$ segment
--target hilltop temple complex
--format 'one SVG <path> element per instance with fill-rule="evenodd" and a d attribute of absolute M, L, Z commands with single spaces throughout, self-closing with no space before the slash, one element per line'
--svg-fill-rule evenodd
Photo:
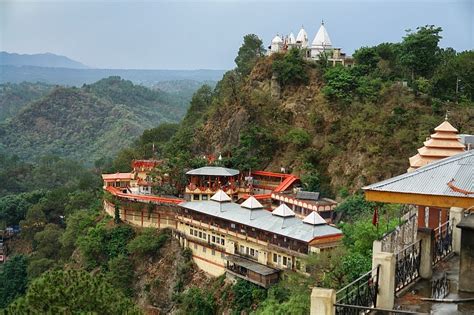
<path fill-rule="evenodd" d="M 324 22 L 322 22 L 320 27 L 311 43 L 309 42 L 308 35 L 303 26 L 295 37 L 293 32 L 286 36 L 277 35 L 273 38 L 269 47 L 269 54 L 279 53 L 283 53 L 292 48 L 296 48 L 302 50 L 306 58 L 310 60 L 319 60 L 324 55 L 333 66 L 338 64 L 349 67 L 353 65 L 354 62 L 352 57 L 346 55 L 341 48 L 334 47 L 324 24 Z"/>
<path fill-rule="evenodd" d="M 266 287 L 278 281 L 281 270 L 290 270 L 305 272 L 304 259 L 309 253 L 316 253 L 339 245 L 342 238 L 342 232 L 331 224 L 337 202 L 331 199 L 320 197 L 319 193 L 302 191 L 299 187 L 300 181 L 298 177 L 290 174 L 256 171 L 243 174 L 239 170 L 216 166 L 207 166 L 186 172 L 187 182 L 183 192 L 183 199 L 172 196 L 162 196 L 154 194 L 154 188 L 167 181 L 166 176 L 156 178 L 152 176 L 153 168 L 160 165 L 161 161 L 153 160 L 134 160 L 131 165 L 132 171 L 128 173 L 103 174 L 104 188 L 109 194 L 104 201 L 104 208 L 109 215 L 114 216 L 119 215 L 121 220 L 140 227 L 171 228 L 183 247 L 191 248 L 193 255 L 193 260 L 199 268 L 214 276 L 226 273 L 229 277 L 239 277 L 259 285 Z"/>

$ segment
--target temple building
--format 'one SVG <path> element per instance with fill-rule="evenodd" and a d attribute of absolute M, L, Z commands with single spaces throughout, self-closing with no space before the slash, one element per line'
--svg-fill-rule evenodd
<path fill-rule="evenodd" d="M 210 166 L 200 168 L 191 170 L 186 173 L 188 180 L 185 190 L 185 199 L 190 201 L 207 200 L 219 190 L 223 190 L 236 201 L 242 195 L 250 192 L 250 189 L 246 185 L 245 181 L 240 174 L 239 170 L 222 167 Z"/>
<path fill-rule="evenodd" d="M 190 248 L 193 252 L 193 258 L 198 267 L 215 276 L 224 274 L 245 279 L 261 286 L 266 287 L 278 281 L 280 270 L 291 270 L 305 272 L 304 259 L 309 253 L 318 252 L 337 246 L 342 238 L 342 232 L 329 224 L 314 211 L 305 219 L 298 218 L 292 210 L 284 204 L 276 208 L 273 212 L 266 210 L 260 202 L 251 195 L 243 204 L 234 203 L 229 196 L 220 190 L 208 200 L 180 203 L 177 215 L 179 238 L 182 245 Z"/>
<path fill-rule="evenodd" d="M 303 50 L 306 58 L 310 60 L 319 60 L 323 54 L 327 57 L 328 62 L 334 65 L 352 66 L 353 62 L 353 58 L 342 52 L 341 48 L 334 47 L 324 24 L 324 22 L 322 22 L 311 44 L 309 42 L 307 33 L 302 26 L 295 40 L 293 33 L 287 36 L 281 36 L 277 34 L 272 40 L 269 49 L 269 54 L 278 53 L 283 53 L 294 47 Z"/>
<path fill-rule="evenodd" d="M 430 136 L 424 143 L 423 147 L 419 148 L 417 154 L 409 158 L 410 168 L 409 166 L 408 173 L 418 168 L 426 165 L 432 162 L 448 157 L 461 153 L 465 151 L 465 145 L 460 140 L 457 129 L 452 126 L 447 120 L 447 119 L 433 130 L 436 132 Z"/>

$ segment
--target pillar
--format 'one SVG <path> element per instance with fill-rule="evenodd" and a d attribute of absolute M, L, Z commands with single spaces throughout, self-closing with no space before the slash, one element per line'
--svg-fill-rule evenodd
<path fill-rule="evenodd" d="M 426 227 L 425 217 L 426 215 L 425 208 L 427 207 L 423 206 L 418 206 L 418 217 L 417 215 L 418 221 L 418 227 Z"/>
<path fill-rule="evenodd" d="M 377 253 L 382 252 L 382 242 L 378 240 L 374 240 L 376 241 L 373 241 L 373 249 L 372 253 L 374 254 Z"/>
<path fill-rule="evenodd" d="M 453 252 L 458 255 L 460 254 L 461 242 L 461 229 L 456 226 L 461 222 L 461 221 L 463 214 L 463 208 L 455 207 L 451 207 L 450 210 L 449 219 L 450 217 L 450 225 L 453 229 L 452 234 L 453 239 L 452 240 Z"/>
<path fill-rule="evenodd" d="M 431 208 L 430 206 L 429 210 L 428 223 L 428 227 L 434 229 L 438 227 L 439 227 L 440 214 L 440 210 L 437 208 Z"/>
<path fill-rule="evenodd" d="M 434 230 L 430 228 L 418 228 L 417 234 L 418 240 L 421 240 L 420 245 L 421 247 L 420 268 L 419 272 L 422 279 L 431 279 L 433 272 L 432 263 L 432 259 L 434 252 Z"/>
<path fill-rule="evenodd" d="M 474 225 L 474 214 L 462 218 L 461 222 L 457 225 L 461 230 L 461 238 L 459 279 L 459 290 L 465 292 L 474 292 Z"/>
<path fill-rule="evenodd" d="M 334 289 L 314 288 L 312 290 L 311 296 L 310 311 L 310 315 L 334 315 L 336 314 L 334 305 L 336 301 L 336 292 Z"/>
<path fill-rule="evenodd" d="M 377 298 L 377 303 L 376 307 L 379 308 L 393 309 L 394 303 L 395 281 L 395 269 L 396 265 L 395 254 L 383 252 L 373 253 L 373 268 L 380 264 L 378 284 L 379 283 Z"/>

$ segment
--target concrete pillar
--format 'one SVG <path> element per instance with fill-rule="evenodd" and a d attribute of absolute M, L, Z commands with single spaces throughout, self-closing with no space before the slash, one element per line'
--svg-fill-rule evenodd
<path fill-rule="evenodd" d="M 461 242 L 461 229 L 456 226 L 461 222 L 461 221 L 463 214 L 464 209 L 463 208 L 455 207 L 451 207 L 450 210 L 449 219 L 450 217 L 450 224 L 453 230 L 452 235 L 453 239 L 452 240 L 453 252 L 457 254 L 458 255 L 460 254 Z"/>
<path fill-rule="evenodd" d="M 378 240 L 374 240 L 376 241 L 373 241 L 373 252 L 372 252 L 373 254 L 377 253 L 382 252 L 382 242 Z"/>
<path fill-rule="evenodd" d="M 474 214 L 470 214 L 469 216 L 463 217 L 461 221 L 457 226 L 462 229 L 461 235 L 461 239 L 459 279 L 459 290 L 465 292 L 474 292 L 474 225 Z"/>
<path fill-rule="evenodd" d="M 433 272 L 432 263 L 432 259 L 434 252 L 434 230 L 430 228 L 418 228 L 417 234 L 418 240 L 421 240 L 420 247 L 421 245 L 420 269 L 420 277 L 424 279 L 431 279 Z"/>
<path fill-rule="evenodd" d="M 334 315 L 336 314 L 334 305 L 336 301 L 336 292 L 334 289 L 314 288 L 312 290 L 311 296 L 310 311 L 310 315 Z"/>
<path fill-rule="evenodd" d="M 377 297 L 377 303 L 376 307 L 379 308 L 393 309 L 394 304 L 395 282 L 395 269 L 396 265 L 395 254 L 383 252 L 373 253 L 373 268 L 380 264 L 379 277 L 378 281 L 379 285 Z"/>

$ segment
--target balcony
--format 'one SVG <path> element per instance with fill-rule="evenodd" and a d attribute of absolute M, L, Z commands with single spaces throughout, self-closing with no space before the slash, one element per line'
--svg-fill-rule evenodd
<path fill-rule="evenodd" d="M 273 284 L 277 283 L 279 279 L 279 270 L 258 263 L 236 255 L 229 255 L 225 258 L 227 262 L 226 265 L 226 272 L 231 275 L 245 280 L 253 283 L 262 287 L 267 288 Z"/>

